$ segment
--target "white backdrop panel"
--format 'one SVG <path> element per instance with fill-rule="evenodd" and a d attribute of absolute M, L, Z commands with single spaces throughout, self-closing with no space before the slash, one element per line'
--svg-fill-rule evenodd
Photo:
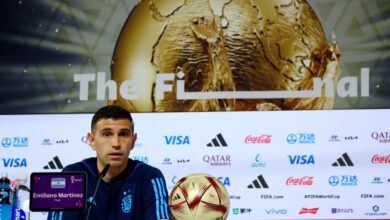
<path fill-rule="evenodd" d="M 225 184 L 231 198 L 231 207 L 228 219 L 246 220 L 273 219 L 389 219 L 390 205 L 390 131 L 388 117 L 390 110 L 335 110 L 329 111 L 236 112 L 192 113 L 134 113 L 135 129 L 138 134 L 137 146 L 131 153 L 132 158 L 141 160 L 161 169 L 165 175 L 169 192 L 180 178 L 191 173 L 208 173 L 217 177 Z M 57 114 L 53 115 L 0 115 L 0 172 L 7 172 L 12 179 L 28 176 L 31 172 L 46 171 L 58 171 L 64 166 L 95 155 L 86 142 L 85 136 L 90 129 L 91 114 Z M 299 179 L 310 178 L 312 182 L 307 185 L 286 183 L 289 178 Z M 268 137 L 268 143 L 246 141 L 249 136 L 256 138 Z M 299 213 L 305 209 L 319 208 L 316 213 Z M 43 213 L 32 213 L 31 219 L 42 219 Z M 371 161 L 376 155 L 386 160 L 379 163 Z M 347 156 L 354 165 L 346 166 L 339 166 L 347 160 Z M 260 179 L 264 180 L 266 185 L 260 183 Z"/>

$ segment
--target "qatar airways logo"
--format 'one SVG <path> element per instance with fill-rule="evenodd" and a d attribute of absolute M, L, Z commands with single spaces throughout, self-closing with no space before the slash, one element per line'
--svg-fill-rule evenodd
<path fill-rule="evenodd" d="M 375 164 L 390 164 L 390 154 L 388 155 L 383 156 L 381 155 L 376 154 L 376 155 L 373 156 L 371 160 L 372 163 Z"/>
<path fill-rule="evenodd" d="M 266 135 L 260 135 L 256 136 L 248 135 L 245 139 L 245 144 L 270 144 L 271 142 L 272 135 L 264 134 Z"/>
<path fill-rule="evenodd" d="M 305 176 L 301 178 L 299 178 L 289 177 L 286 181 L 286 185 L 291 186 L 291 185 L 296 186 L 310 186 L 314 183 L 313 182 L 314 177 L 312 176 Z"/>
<path fill-rule="evenodd" d="M 230 155 L 205 155 L 203 156 L 203 160 L 206 164 L 207 163 L 212 166 L 231 166 L 231 159 Z"/>
<path fill-rule="evenodd" d="M 390 132 L 373 132 L 371 135 L 372 138 L 376 140 L 380 143 L 390 143 Z"/>

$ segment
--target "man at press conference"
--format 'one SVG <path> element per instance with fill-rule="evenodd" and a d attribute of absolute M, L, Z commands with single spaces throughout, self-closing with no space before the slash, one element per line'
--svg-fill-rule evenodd
<path fill-rule="evenodd" d="M 114 220 L 118 219 L 135 220 L 151 220 L 170 219 L 169 214 L 167 201 L 169 196 L 166 187 L 165 179 L 161 171 L 154 167 L 139 161 L 130 159 L 129 156 L 134 147 L 138 135 L 134 131 L 134 123 L 130 113 L 124 109 L 118 106 L 104 106 L 95 112 L 92 119 L 91 126 L 91 130 L 88 134 L 88 140 L 91 147 L 96 153 L 96 157 L 89 158 L 79 162 L 66 166 L 62 171 L 82 171 L 87 173 L 87 181 L 88 206 L 86 210 L 82 212 L 71 211 L 55 212 L 49 212 L 48 219 L 71 220 Z"/>

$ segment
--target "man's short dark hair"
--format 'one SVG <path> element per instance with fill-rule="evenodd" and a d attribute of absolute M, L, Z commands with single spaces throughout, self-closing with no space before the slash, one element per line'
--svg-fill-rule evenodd
<path fill-rule="evenodd" d="M 113 120 L 122 119 L 128 119 L 131 123 L 131 127 L 134 132 L 134 125 L 133 120 L 131 116 L 130 112 L 119 106 L 109 105 L 107 106 L 105 106 L 99 109 L 94 113 L 91 123 L 91 132 L 94 128 L 94 127 L 99 120 L 104 119 L 115 119 Z"/>

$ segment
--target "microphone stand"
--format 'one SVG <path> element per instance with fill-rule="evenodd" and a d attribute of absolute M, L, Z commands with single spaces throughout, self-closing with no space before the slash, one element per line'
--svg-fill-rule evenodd
<path fill-rule="evenodd" d="M 92 205 L 94 206 L 96 205 L 95 200 L 96 195 L 101 181 L 106 174 L 110 166 L 110 164 L 106 164 L 103 169 L 101 173 L 100 174 L 98 181 L 93 194 L 92 197 L 89 198 L 87 202 L 88 206 L 88 209 L 86 219 L 87 220 L 89 219 L 90 214 L 92 206 Z"/>

